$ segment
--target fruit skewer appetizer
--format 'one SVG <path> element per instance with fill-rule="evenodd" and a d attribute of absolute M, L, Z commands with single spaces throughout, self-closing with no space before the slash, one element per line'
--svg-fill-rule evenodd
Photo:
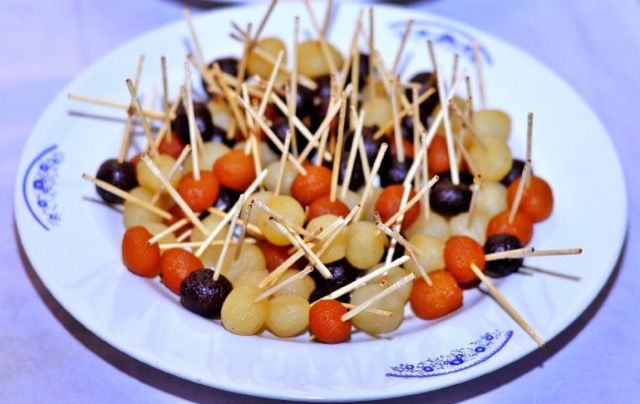
<path fill-rule="evenodd" d="M 461 78 L 456 57 L 448 91 L 445 74 L 430 43 L 427 50 L 435 70 L 420 72 L 405 84 L 396 73 L 413 23 L 409 20 L 391 70 L 375 47 L 374 12 L 370 7 L 368 34 L 359 15 L 347 54 L 340 53 L 327 39 L 332 7 L 320 25 L 307 2 L 316 39 L 299 42 L 299 17 L 293 23 L 293 67 L 287 67 L 287 46 L 278 38 L 261 36 L 277 1 L 273 0 L 254 35 L 251 23 L 244 29 L 234 23 L 232 36 L 244 44 L 240 58 L 226 57 L 207 63 L 190 15 L 184 12 L 196 52 L 185 61 L 185 78 L 178 99 L 170 105 L 164 57 L 162 111 L 142 107 L 138 97 L 142 57 L 135 82 L 127 80 L 132 102 L 126 109 L 119 103 L 76 95 L 70 97 L 127 110 L 127 122 L 119 158 L 101 164 L 97 177 L 82 176 L 96 185 L 99 195 L 108 203 L 124 203 L 123 263 L 136 275 L 152 278 L 158 276 L 188 310 L 207 318 L 220 318 L 224 328 L 238 335 L 253 335 L 266 329 L 279 337 L 292 337 L 309 330 L 317 342 L 334 343 L 349 340 L 353 327 L 373 335 L 390 333 L 402 325 L 407 302 L 418 318 L 430 320 L 447 315 L 463 306 L 463 290 L 483 282 L 508 313 L 542 346 L 544 342 L 484 274 L 499 278 L 519 270 L 525 256 L 578 254 L 581 249 L 539 250 L 528 247 L 535 223 L 547 219 L 553 211 L 553 192 L 547 182 L 531 173 L 532 114 L 529 118 L 526 161 L 514 160 L 507 142 L 511 128 L 511 118 L 500 110 L 474 109 L 468 76 L 466 100 L 456 95 Z M 130 128 L 139 123 L 144 127 L 146 151 L 126 162 Z M 208 99 L 194 101 L 189 63 L 199 70 Z M 360 36 L 367 37 L 368 53 L 360 51 Z M 479 75 L 480 99 L 485 100 L 485 88 Z"/>

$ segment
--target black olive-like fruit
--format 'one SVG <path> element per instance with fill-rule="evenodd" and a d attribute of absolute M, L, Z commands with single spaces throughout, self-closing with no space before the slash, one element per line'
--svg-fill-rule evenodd
<path fill-rule="evenodd" d="M 236 139 L 234 138 L 229 139 L 227 136 L 227 131 L 219 126 L 214 125 L 212 134 L 209 140 L 211 142 L 224 144 L 230 148 L 234 147 L 236 143 Z"/>
<path fill-rule="evenodd" d="M 369 54 L 366 54 L 361 52 L 359 56 L 359 81 L 360 87 L 361 89 L 364 84 L 366 79 L 369 75 L 370 63 L 370 58 Z"/>
<path fill-rule="evenodd" d="M 329 279 L 325 279 L 317 270 L 311 273 L 313 279 L 315 280 L 316 288 L 310 297 L 310 301 L 312 302 L 354 281 L 357 277 L 357 271 L 354 267 L 350 265 L 346 259 L 342 259 L 326 265 L 333 277 Z M 349 295 L 347 294 L 338 299 L 340 301 L 349 302 Z"/>
<path fill-rule="evenodd" d="M 316 132 L 326 117 L 329 109 L 330 101 L 330 97 L 326 98 L 314 98 L 314 105 L 309 116 L 310 116 L 310 123 L 309 128 L 312 133 Z"/>
<path fill-rule="evenodd" d="M 222 210 L 226 212 L 230 211 L 239 199 L 241 193 L 222 186 L 220 186 L 218 197 L 214 205 L 215 208 Z"/>
<path fill-rule="evenodd" d="M 517 159 L 513 159 L 512 166 L 510 170 L 504 178 L 500 181 L 503 185 L 508 186 L 514 181 L 520 177 L 521 177 L 525 166 L 525 162 L 521 160 Z"/>
<path fill-rule="evenodd" d="M 181 304 L 189 310 L 205 318 L 215 318 L 219 317 L 223 303 L 233 288 L 229 280 L 222 275 L 215 281 L 213 279 L 214 271 L 208 268 L 204 268 L 193 272 L 184 280 L 180 288 Z"/>
<path fill-rule="evenodd" d="M 359 190 L 365 183 L 365 179 L 364 172 L 361 161 L 359 155 L 356 155 L 354 162 L 350 180 L 349 185 L 349 190 L 355 191 Z M 347 148 L 343 153 L 341 157 L 339 174 L 338 178 L 338 182 L 341 186 L 343 183 L 346 175 L 346 171 L 349 161 L 349 151 Z M 349 145 L 352 143 L 348 143 Z"/>
<path fill-rule="evenodd" d="M 362 87 L 366 84 L 366 80 L 369 75 L 370 56 L 368 54 L 360 52 L 359 59 L 359 88 L 364 88 Z M 346 82 L 345 84 L 351 83 L 351 69 L 347 74 Z"/>
<path fill-rule="evenodd" d="M 197 127 L 201 134 L 204 141 L 210 141 L 214 135 L 215 131 L 212 115 L 205 102 L 198 102 L 194 101 L 194 114 Z M 189 127 L 187 111 L 181 103 L 176 112 L 176 117 L 172 124 L 172 129 L 183 143 L 184 144 L 190 144 Z"/>
<path fill-rule="evenodd" d="M 214 64 L 217 63 L 222 71 L 234 77 L 238 76 L 239 68 L 239 60 L 234 57 L 226 57 L 218 59 L 213 61 L 209 64 L 209 68 L 213 68 Z"/>
<path fill-rule="evenodd" d="M 310 121 L 309 129 L 314 132 L 318 129 L 326 117 L 328 112 L 331 101 L 331 78 L 328 74 L 315 79 L 317 86 L 312 98 L 312 103 L 309 115 Z M 332 122 L 333 131 L 334 129 L 337 133 L 338 120 L 339 121 L 337 113 Z M 345 126 L 349 128 L 349 118 L 350 114 L 345 114 Z"/>
<path fill-rule="evenodd" d="M 384 142 L 384 138 L 378 139 L 379 140 L 374 139 L 374 135 L 380 128 L 376 125 L 369 127 L 363 127 L 362 133 L 362 137 L 364 142 L 365 150 L 369 164 L 372 165 L 379 151 L 381 146 Z M 351 142 L 349 142 L 349 147 L 351 146 Z"/>
<path fill-rule="evenodd" d="M 239 66 L 238 68 L 239 63 L 238 59 L 233 57 L 227 57 L 214 60 L 208 65 L 209 69 L 212 69 L 214 64 L 217 63 L 222 71 L 234 77 L 237 77 Z M 202 86 L 205 92 L 210 96 L 214 95 L 208 91 L 208 85 L 206 81 L 202 78 Z"/>
<path fill-rule="evenodd" d="M 97 172 L 97 178 L 125 191 L 129 191 L 138 185 L 135 168 L 133 164 L 127 161 L 120 163 L 115 159 L 108 159 L 102 163 Z M 123 203 L 123 199 L 105 190 L 96 186 L 96 190 L 99 195 L 105 202 L 115 204 Z"/>
<path fill-rule="evenodd" d="M 395 184 L 401 184 L 405 179 L 413 161 L 409 157 L 405 157 L 405 162 L 400 162 L 396 155 L 389 153 L 384 158 L 379 174 L 382 187 L 384 187 Z"/>
<path fill-rule="evenodd" d="M 289 130 L 289 123 L 288 118 L 284 117 L 277 117 L 273 122 L 270 127 L 278 139 L 284 144 L 286 139 L 287 134 Z M 305 149 L 308 144 L 308 140 L 296 129 L 296 146 L 299 153 L 300 153 Z M 281 151 L 271 139 L 268 136 L 266 139 L 267 144 L 272 151 L 279 155 L 281 154 Z M 293 146 L 292 144 L 291 149 L 292 151 Z"/>
<path fill-rule="evenodd" d="M 314 107 L 314 99 L 317 92 L 299 84 L 297 89 L 296 100 L 296 115 L 301 119 L 310 115 Z"/>
<path fill-rule="evenodd" d="M 420 84 L 421 86 L 418 92 L 420 96 L 425 93 L 428 89 L 432 88 L 436 90 L 436 94 L 431 96 L 420 105 L 420 118 L 422 123 L 426 126 L 429 117 L 432 113 L 439 102 L 439 95 L 437 94 L 437 78 L 435 74 L 430 72 L 420 72 L 408 81 L 412 83 Z M 405 93 L 409 101 L 412 101 L 413 95 L 411 89 L 407 89 Z"/>
<path fill-rule="evenodd" d="M 317 86 L 316 90 L 315 90 L 313 95 L 315 99 L 314 100 L 315 105 L 319 99 L 330 99 L 331 95 L 331 76 L 329 75 L 318 76 L 314 81 L 316 82 Z"/>
<path fill-rule="evenodd" d="M 414 122 L 414 121 L 413 117 L 407 116 L 405 116 L 401 121 L 401 130 L 402 134 L 405 138 L 411 142 L 413 142 Z"/>
<path fill-rule="evenodd" d="M 506 234 L 495 234 L 487 239 L 484 245 L 484 250 L 485 254 L 501 252 L 518 249 L 522 247 L 519 241 L 516 237 Z M 485 270 L 488 275 L 497 278 L 506 276 L 518 270 L 523 265 L 523 258 L 518 258 L 516 259 L 503 259 L 492 261 L 487 261 L 485 265 Z"/>
<path fill-rule="evenodd" d="M 470 205 L 472 193 L 470 186 L 469 175 L 464 175 L 460 172 L 460 181 L 458 185 L 454 185 L 449 174 L 441 174 L 439 179 L 430 191 L 430 204 L 433 211 L 439 214 L 447 216 L 451 216 L 468 211 Z"/>

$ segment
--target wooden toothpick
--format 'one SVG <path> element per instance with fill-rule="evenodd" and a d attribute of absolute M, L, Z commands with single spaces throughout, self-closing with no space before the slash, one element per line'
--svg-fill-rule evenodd
<path fill-rule="evenodd" d="M 195 215 L 193 211 L 178 192 L 162 173 L 152 160 L 148 156 L 144 155 L 142 158 L 143 163 L 146 164 L 151 171 L 160 181 L 174 201 L 178 205 L 185 215 L 193 224 L 196 227 L 204 234 L 208 234 L 209 233 L 199 218 Z"/>
<path fill-rule="evenodd" d="M 449 159 L 452 183 L 457 186 L 460 182 L 458 164 L 455 155 L 454 142 L 449 115 L 449 101 L 448 97 L 444 97 L 444 102 L 441 96 L 441 110 L 442 112 L 445 130 L 445 136 L 447 140 L 447 150 Z M 441 65 L 437 70 L 438 88 L 439 94 L 446 94 L 444 84 Z"/>
<path fill-rule="evenodd" d="M 502 259 L 514 259 L 527 257 L 544 256 L 574 255 L 578 255 L 582 253 L 582 248 L 557 249 L 539 250 L 535 249 L 532 247 L 526 247 L 528 248 L 523 248 L 488 254 L 484 257 L 486 261 L 492 261 Z"/>
<path fill-rule="evenodd" d="M 126 79 L 126 83 L 132 98 L 132 102 L 138 112 L 139 118 L 143 126 L 144 132 L 147 139 L 147 143 L 151 153 L 152 153 L 152 156 L 158 156 L 159 153 L 154 141 L 151 127 L 147 119 L 144 111 L 141 105 L 138 97 L 137 92 L 133 83 L 130 79 Z"/>
<path fill-rule="evenodd" d="M 410 19 L 407 23 L 403 36 L 395 57 L 394 62 L 392 69 L 391 68 L 392 73 L 397 73 L 404 50 L 410 34 L 414 24 L 414 20 Z"/>
<path fill-rule="evenodd" d="M 357 120 L 356 128 L 353 137 L 352 143 L 349 154 L 341 191 L 341 199 L 345 200 L 344 199 L 348 190 L 352 175 L 355 163 L 356 154 L 358 151 L 358 144 L 362 134 L 363 127 L 365 114 L 365 110 L 362 110 Z"/>
<path fill-rule="evenodd" d="M 290 277 L 283 281 L 278 283 L 269 289 L 260 294 L 254 301 L 256 303 L 267 298 L 280 290 L 297 281 L 302 279 L 308 275 L 314 270 L 314 266 L 307 266 L 305 269 L 299 272 L 295 275 Z"/>
<path fill-rule="evenodd" d="M 544 347 L 545 343 L 537 334 L 533 329 L 508 301 L 502 294 L 483 273 L 473 262 L 470 267 L 476 276 L 488 287 L 491 294 L 500 305 L 518 324 L 523 330 L 529 334 L 540 347 Z"/>
<path fill-rule="evenodd" d="M 515 218 L 519 208 L 524 192 L 527 183 L 531 172 L 530 162 L 528 160 L 525 164 L 519 184 L 509 213 L 508 219 L 508 223 L 511 224 Z"/>
<path fill-rule="evenodd" d="M 106 182 L 85 173 L 83 173 L 82 178 L 93 183 L 95 185 L 123 199 L 128 201 L 153 213 L 167 220 L 171 220 L 172 215 L 168 212 L 157 207 L 148 202 L 134 196 L 129 193 Z"/>
<path fill-rule="evenodd" d="M 480 44 L 478 40 L 475 37 L 473 41 L 473 46 L 474 58 L 476 69 L 478 85 L 478 89 L 480 100 L 481 108 L 484 109 L 486 108 L 486 98 L 485 93 L 483 71 L 482 64 L 481 57 L 482 59 Z"/>
<path fill-rule="evenodd" d="M 363 276 L 319 299 L 320 300 L 327 300 L 336 299 L 368 283 L 370 280 L 375 279 L 383 275 L 392 269 L 400 266 L 407 262 L 410 258 L 407 256 L 403 256 Z"/>
<path fill-rule="evenodd" d="M 174 176 L 178 173 L 191 150 L 191 146 L 186 144 L 180 155 L 171 168 L 167 174 L 167 180 L 172 181 Z M 161 196 L 164 189 L 164 187 L 162 184 L 155 193 L 151 199 L 150 202 L 155 205 Z"/>
<path fill-rule="evenodd" d="M 371 174 L 367 180 L 364 190 L 362 192 L 361 198 L 359 202 L 360 206 L 364 206 L 369 197 L 374 180 L 380 168 L 383 159 L 388 147 L 387 143 L 383 143 L 380 148 L 377 155 L 372 168 Z M 361 209 L 356 215 L 355 219 L 356 223 L 360 218 L 362 213 Z"/>
<path fill-rule="evenodd" d="M 377 301 L 382 299 L 393 293 L 406 284 L 413 281 L 415 278 L 415 273 L 410 273 L 402 278 L 398 281 L 384 289 L 384 290 L 368 299 L 364 302 L 344 314 L 341 318 L 342 321 L 347 321 L 359 314 L 365 310 Z"/>
<path fill-rule="evenodd" d="M 214 271 L 213 280 L 217 281 L 222 271 L 222 269 L 230 244 L 232 238 L 234 234 L 237 221 L 242 209 L 244 203 L 245 195 L 241 194 L 234 208 L 230 226 L 228 231 L 223 245 L 222 250 L 218 258 Z"/>
<path fill-rule="evenodd" d="M 330 201 L 333 202 L 336 200 L 338 184 L 338 179 L 340 170 L 340 166 L 342 158 L 342 154 L 344 135 L 347 102 L 346 97 L 346 93 L 342 91 L 342 98 L 339 116 L 337 141 L 336 146 L 336 150 L 333 161 L 331 182 Z"/>
<path fill-rule="evenodd" d="M 201 179 L 200 174 L 198 144 L 196 137 L 196 133 L 198 130 L 196 125 L 192 94 L 191 81 L 191 73 L 189 67 L 189 63 L 185 62 L 185 104 L 185 108 L 187 112 L 190 143 L 193 149 L 192 158 L 194 178 L 198 183 Z"/>

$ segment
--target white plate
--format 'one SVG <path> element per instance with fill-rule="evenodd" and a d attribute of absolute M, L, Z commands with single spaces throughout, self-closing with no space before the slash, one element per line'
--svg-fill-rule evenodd
<path fill-rule="evenodd" d="M 202 319 L 181 308 L 176 297 L 156 280 L 149 281 L 130 274 L 120 262 L 120 242 L 123 230 L 119 212 L 86 199 L 97 198 L 93 187 L 79 178 L 82 172 L 94 173 L 102 161 L 117 154 L 122 128 L 121 123 L 70 116 L 70 109 L 121 117 L 116 111 L 70 102 L 64 94 L 74 92 L 128 102 L 124 78 L 133 75 L 138 55 L 144 52 L 148 59 L 141 90 L 149 95 L 153 83 L 160 83 L 159 56 L 168 55 L 171 84 L 175 91 L 182 77 L 187 31 L 182 20 L 136 39 L 102 59 L 70 84 L 50 105 L 38 123 L 23 152 L 15 190 L 15 212 L 21 239 L 33 266 L 51 293 L 75 318 L 102 339 L 131 356 L 159 369 L 206 385 L 251 395 L 306 400 L 350 400 L 394 397 L 433 390 L 469 380 L 511 363 L 538 347 L 493 301 L 474 290 L 466 291 L 464 308 L 446 318 L 428 323 L 410 316 L 392 338 L 375 339 L 356 333 L 351 342 L 333 346 L 307 342 L 305 336 L 295 340 L 279 340 L 270 336 L 239 337 L 225 331 L 219 323 Z M 551 182 L 557 200 L 552 218 L 536 226 L 533 244 L 539 248 L 584 247 L 583 256 L 530 259 L 528 263 L 580 276 L 579 283 L 546 276 L 510 276 L 495 283 L 545 341 L 553 338 L 579 316 L 601 289 L 616 263 L 626 228 L 626 196 L 620 164 L 603 126 L 593 112 L 565 82 L 527 54 L 491 36 L 455 22 L 409 9 L 379 6 L 377 14 L 377 43 L 383 55 L 393 58 L 405 21 L 414 17 L 417 23 L 407 51 L 411 62 L 405 70 L 408 76 L 429 66 L 424 38 L 435 39 L 440 60 L 449 59 L 453 50 L 461 52 L 463 65 L 470 69 L 471 36 L 477 36 L 483 48 L 489 105 L 507 110 L 515 121 L 511 142 L 515 156 L 524 156 L 526 111 L 536 111 L 533 154 L 536 173 Z M 208 57 L 239 54 L 239 46 L 228 38 L 230 19 L 242 24 L 261 17 L 264 7 L 230 9 L 201 16 L 195 21 Z M 291 38 L 293 15 L 307 16 L 300 5 L 277 7 L 266 33 Z M 356 6 L 340 6 L 331 40 L 344 48 L 350 37 L 357 10 Z"/>

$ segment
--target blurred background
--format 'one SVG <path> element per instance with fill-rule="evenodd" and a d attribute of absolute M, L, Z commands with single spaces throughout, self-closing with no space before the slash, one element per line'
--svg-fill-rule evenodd
<path fill-rule="evenodd" d="M 165 374 L 126 356 L 99 340 L 67 314 L 44 288 L 21 251 L 13 217 L 13 186 L 21 149 L 44 108 L 70 80 L 114 48 L 151 29 L 181 19 L 183 6 L 188 5 L 194 14 L 214 8 L 234 6 L 242 2 L 151 0 L 123 1 L 58 0 L 54 2 L 42 0 L 0 0 L 0 125 L 0 275 L 0 402 L 70 401 L 113 402 L 174 402 L 178 400 L 217 402 L 265 402 L 211 389 Z M 602 119 L 617 148 L 626 171 L 629 196 L 630 228 L 620 265 L 594 304 L 568 329 L 546 347 L 501 370 L 462 385 L 417 397 L 420 401 L 445 402 L 468 400 L 475 402 L 601 401 L 630 402 L 640 399 L 640 363 L 632 357 L 640 353 L 639 327 L 635 309 L 640 291 L 640 277 L 636 269 L 640 264 L 638 224 L 640 184 L 636 176 L 640 147 L 636 107 L 640 86 L 640 2 L 636 0 L 599 1 L 593 0 L 436 0 L 426 1 L 393 2 L 465 22 L 519 46 L 549 66 L 573 86 Z M 604 193 L 608 184 L 583 184 L 602 187 Z"/>

